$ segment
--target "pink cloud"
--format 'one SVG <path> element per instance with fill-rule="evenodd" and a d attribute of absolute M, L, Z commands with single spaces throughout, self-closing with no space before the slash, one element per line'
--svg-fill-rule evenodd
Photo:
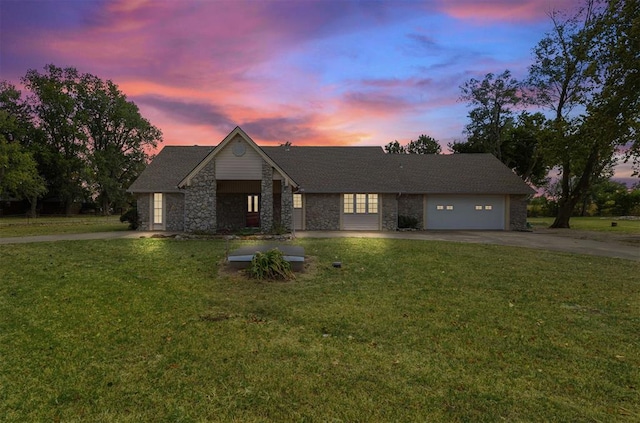
<path fill-rule="evenodd" d="M 494 0 L 490 1 L 462 0 L 451 1 L 445 0 L 439 0 L 440 5 L 439 9 L 451 16 L 457 19 L 496 23 L 494 22 L 527 22 L 544 20 L 548 18 L 549 12 L 556 10 L 572 10 L 584 2 L 581 0 Z"/>

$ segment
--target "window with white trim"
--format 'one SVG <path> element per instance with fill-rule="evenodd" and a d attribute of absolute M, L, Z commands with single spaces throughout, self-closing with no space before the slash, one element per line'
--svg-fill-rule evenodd
<path fill-rule="evenodd" d="M 163 224 L 163 193 L 153 193 L 153 214 L 154 218 L 153 222 L 157 224 Z"/>
<path fill-rule="evenodd" d="M 446 210 L 450 211 L 454 209 L 453 205 L 447 205 L 446 208 Z"/>
<path fill-rule="evenodd" d="M 475 205 L 475 209 L 476 211 L 480 211 L 483 210 L 483 206 L 481 205 Z"/>
<path fill-rule="evenodd" d="M 492 205 L 485 205 L 484 209 L 487 210 L 492 210 Z"/>
<path fill-rule="evenodd" d="M 251 213 L 255 213 L 259 212 L 259 195 L 248 195 L 247 198 L 247 212 Z"/>
<path fill-rule="evenodd" d="M 354 195 L 352 194 L 344 194 L 344 203 L 343 212 L 346 214 L 353 214 L 354 212 Z"/>
<path fill-rule="evenodd" d="M 301 209 L 302 207 L 302 194 L 293 194 L 293 208 L 296 209 Z"/>
<path fill-rule="evenodd" d="M 346 214 L 378 214 L 379 203 L 378 194 L 370 194 L 359 193 L 355 194 L 343 194 L 343 212 Z"/>
<path fill-rule="evenodd" d="M 442 205 L 437 205 L 436 208 L 436 210 L 444 210 L 444 206 Z"/>

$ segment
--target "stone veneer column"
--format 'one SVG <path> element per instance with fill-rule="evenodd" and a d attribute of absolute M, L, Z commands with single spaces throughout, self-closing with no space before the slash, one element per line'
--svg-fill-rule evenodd
<path fill-rule="evenodd" d="M 268 232 L 272 230 L 273 224 L 273 168 L 267 162 L 263 160 L 262 165 L 261 195 L 260 214 L 260 224 L 262 232 Z"/>
<path fill-rule="evenodd" d="M 287 231 L 291 232 L 293 228 L 293 196 L 292 189 L 291 185 L 285 185 L 285 181 L 284 178 L 281 182 L 281 224 Z"/>
<path fill-rule="evenodd" d="M 151 202 L 154 194 L 145 193 L 143 194 L 136 194 L 136 205 L 138 214 L 139 222 L 138 230 L 145 231 L 150 230 L 151 225 L 150 214 L 150 207 L 151 209 L 150 200 Z"/>
<path fill-rule="evenodd" d="M 396 198 L 395 194 L 379 194 L 379 199 L 382 204 L 380 210 L 378 211 L 382 213 L 382 231 L 393 231 L 397 229 L 398 225 L 398 202 Z"/>
<path fill-rule="evenodd" d="M 510 206 L 509 215 L 509 227 L 505 228 L 505 230 L 519 231 L 523 231 L 527 229 L 527 212 L 528 196 L 524 195 L 511 195 L 509 201 L 509 208 Z"/>
<path fill-rule="evenodd" d="M 185 203 L 184 207 L 185 215 L 184 230 L 187 232 L 193 232 L 214 233 L 217 228 L 216 203 L 217 188 L 215 174 L 215 160 L 211 160 L 191 181 L 191 185 L 185 188 Z"/>

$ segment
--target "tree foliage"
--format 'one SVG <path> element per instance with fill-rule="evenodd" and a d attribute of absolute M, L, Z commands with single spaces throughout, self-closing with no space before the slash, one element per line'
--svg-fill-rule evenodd
<path fill-rule="evenodd" d="M 546 118 L 540 113 L 532 114 L 522 112 L 516 116 L 516 108 L 523 104 L 523 84 L 512 77 L 509 69 L 498 75 L 488 73 L 483 80 L 471 79 L 461 86 L 462 94 L 461 99 L 467 101 L 472 108 L 468 115 L 470 120 L 465 129 L 468 140 L 449 144 L 450 150 L 455 153 L 491 153 L 527 182 L 537 185 L 544 183 L 547 170 L 539 151 L 539 143 L 544 134 Z"/>
<path fill-rule="evenodd" d="M 394 154 L 440 154 L 441 150 L 440 144 L 433 137 L 422 134 L 416 140 L 412 140 L 405 145 L 401 145 L 397 140 L 395 140 L 387 144 L 384 148 L 387 153 Z"/>
<path fill-rule="evenodd" d="M 492 154 L 503 162 L 503 148 L 506 130 L 512 125 L 514 112 L 513 108 L 521 103 L 520 91 L 521 85 L 511 74 L 509 70 L 505 71 L 497 76 L 489 72 L 482 81 L 472 78 L 460 87 L 462 92 L 461 100 L 467 101 L 472 108 L 469 114 L 470 121 L 465 130 L 468 136 L 468 143 L 478 150 Z"/>
<path fill-rule="evenodd" d="M 36 163 L 32 156 L 15 138 L 15 131 L 18 127 L 13 120 L 14 120 L 5 110 L 0 110 L 0 198 L 16 197 L 19 198 L 31 198 L 41 195 L 45 190 L 44 182 L 38 172 Z"/>
<path fill-rule="evenodd" d="M 104 81 L 92 74 L 81 74 L 74 68 L 60 68 L 53 65 L 46 65 L 43 73 L 31 68 L 21 80 L 29 93 L 24 100 L 17 91 L 5 82 L 0 85 L 0 108 L 14 120 L 27 122 L 19 136 L 37 162 L 39 173 L 46 182 L 49 195 L 62 201 L 68 210 L 73 202 L 88 199 L 101 201 L 103 213 L 108 213 L 111 207 L 125 203 L 126 189 L 140 173 L 149 159 L 147 151 L 156 147 L 162 139 L 162 133 L 140 114 L 138 107 L 128 99 L 111 80 Z"/>
<path fill-rule="evenodd" d="M 620 1 L 612 0 L 603 4 L 588 0 L 585 6 L 574 15 L 568 17 L 560 13 L 552 13 L 553 30 L 538 43 L 534 51 L 534 63 L 530 68 L 529 83 L 534 90 L 537 103 L 554 113 L 554 119 L 542 149 L 545 160 L 560 171 L 561 176 L 557 215 L 552 227 L 568 227 L 572 211 L 588 192 L 592 184 L 610 171 L 621 148 L 627 147 L 628 157 L 637 156 L 640 151 L 638 136 L 640 82 L 637 70 L 640 66 L 640 40 L 638 30 L 640 11 L 637 0 Z"/>
<path fill-rule="evenodd" d="M 35 135 L 35 129 L 31 122 L 26 108 L 20 101 L 20 93 L 13 85 L 0 80 L 0 197 L 10 197 L 29 200 L 35 209 L 35 200 L 46 191 L 46 186 L 37 169 L 37 164 L 34 159 L 30 141 Z"/>
<path fill-rule="evenodd" d="M 111 205 L 115 203 L 122 204 L 125 198 L 125 190 L 145 167 L 147 156 L 145 149 L 156 147 L 161 135 L 160 131 L 142 117 L 137 106 L 133 103 L 128 101 L 126 97 L 112 81 L 103 81 L 94 75 L 86 74 L 80 78 L 78 86 L 78 97 L 79 115 L 82 126 L 83 137 L 86 141 L 87 161 L 90 172 L 90 179 L 93 184 L 104 211 L 108 211 Z"/>

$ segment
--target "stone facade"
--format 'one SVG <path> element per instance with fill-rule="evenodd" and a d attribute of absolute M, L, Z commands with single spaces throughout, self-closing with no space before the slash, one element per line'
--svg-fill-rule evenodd
<path fill-rule="evenodd" d="M 423 229 L 425 226 L 423 219 L 424 212 L 423 214 L 424 207 L 423 200 L 424 196 L 420 194 L 402 194 L 398 199 L 398 216 L 405 216 L 411 218 L 417 219 L 418 223 L 417 229 Z"/>
<path fill-rule="evenodd" d="M 527 212 L 528 196 L 524 195 L 511 195 L 509 203 L 510 208 L 509 213 L 509 226 L 508 230 L 518 231 L 522 231 L 527 229 Z"/>
<path fill-rule="evenodd" d="M 216 203 L 217 227 L 220 230 L 234 230 L 246 227 L 246 218 L 245 214 L 247 209 L 247 194 L 237 194 L 218 194 Z"/>
<path fill-rule="evenodd" d="M 189 232 L 214 233 L 217 229 L 216 202 L 216 193 L 215 160 L 211 160 L 198 174 L 193 177 L 189 186 L 185 188 L 185 206 L 184 231 Z"/>
<path fill-rule="evenodd" d="M 263 161 L 262 164 L 261 197 L 260 212 L 260 226 L 262 231 L 267 232 L 273 228 L 274 219 L 273 212 L 273 168 L 267 162 Z"/>
<path fill-rule="evenodd" d="M 293 196 L 292 187 L 289 185 L 285 185 L 285 181 L 283 179 L 281 182 L 280 215 L 280 222 L 283 228 L 288 231 L 293 231 Z"/>
<path fill-rule="evenodd" d="M 340 218 L 341 194 L 305 194 L 306 230 L 340 230 Z"/>
<path fill-rule="evenodd" d="M 382 230 L 393 231 L 397 229 L 398 217 L 398 202 L 395 194 L 380 194 L 381 199 L 382 207 L 380 211 L 382 214 L 382 220 L 381 222 L 382 226 Z"/>
<path fill-rule="evenodd" d="M 146 231 L 150 230 L 151 221 L 150 214 L 152 194 L 146 193 L 142 194 L 138 194 L 136 197 L 136 202 L 138 215 L 140 223 L 137 230 Z"/>
<path fill-rule="evenodd" d="M 168 231 L 176 231 L 180 232 L 184 230 L 184 194 L 180 193 L 167 193 L 165 196 L 165 213 L 166 229 Z"/>

